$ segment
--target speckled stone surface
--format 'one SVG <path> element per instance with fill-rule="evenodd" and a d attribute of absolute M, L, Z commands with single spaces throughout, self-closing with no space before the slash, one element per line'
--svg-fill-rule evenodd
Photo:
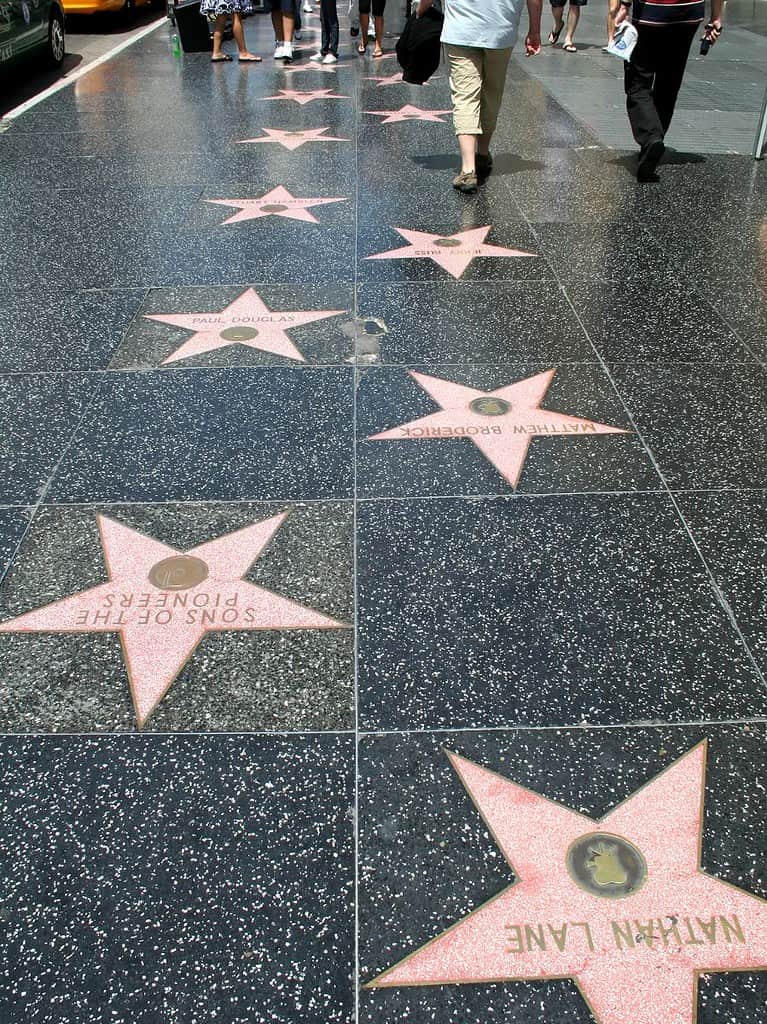
<path fill-rule="evenodd" d="M 365 730 L 482 727 L 718 719 L 765 714 L 767 693 L 666 495 L 585 496 L 563 498 L 375 502 L 363 503 L 358 514 L 359 632 L 359 675 L 361 720 Z"/>
<path fill-rule="evenodd" d="M 536 731 L 369 736 L 361 742 L 360 831 L 360 978 L 364 984 L 508 886 L 515 877 L 447 760 L 445 749 L 452 750 L 566 806 L 595 818 L 601 817 L 706 737 L 709 741 L 702 864 L 706 872 L 767 899 L 762 847 L 767 811 L 767 799 L 756 766 L 763 762 L 767 737 L 763 724 L 727 727 Z M 571 980 L 361 990 L 360 1020 L 374 1024 L 425 1024 L 439 1019 L 475 1024 L 500 1019 L 529 1024 L 552 1020 L 576 1024 L 591 1024 L 594 1019 Z M 767 992 L 767 973 L 706 974 L 700 981 L 698 1022 L 709 1024 L 761 1024 Z"/>
<path fill-rule="evenodd" d="M 299 1024 L 350 1024 L 353 1008 L 353 741 L 347 737 L 216 737 L 4 738 L 0 744 L 5 771 L 0 802 L 6 822 L 0 843 L 5 864 L 0 922 L 2 972 L 7 980 L 0 995 L 0 1012 L 5 1020 L 52 1024 L 63 1021 L 188 1022 L 215 1019 L 240 1024 L 269 1019 Z"/>
<path fill-rule="evenodd" d="M 767 669 L 767 498 L 762 491 L 736 491 L 732 492 L 694 493 L 679 495 L 678 500 L 685 519 L 717 583 L 763 672 Z"/>
<path fill-rule="evenodd" d="M 143 295 L 142 290 L 118 289 L 107 291 L 92 291 L 63 292 L 42 290 L 6 292 L 0 307 L 0 372 L 84 371 L 104 369 L 130 327 L 140 307 Z"/>
<path fill-rule="evenodd" d="M 255 505 L 185 505 L 41 508 L 0 591 L 3 620 L 85 590 L 108 579 L 96 520 L 97 512 L 182 551 L 285 511 L 290 514 L 262 556 L 256 560 L 244 579 L 350 625 L 353 621 L 352 580 L 352 510 L 349 503 L 293 505 L 260 503 Z M 158 731 L 249 731 L 348 729 L 353 722 L 353 630 L 209 631 L 183 667 L 145 728 Z M 6 732 L 80 732 L 133 730 L 135 725 L 125 661 L 117 633 L 8 633 L 0 636 L 0 729 Z"/>
<path fill-rule="evenodd" d="M 422 363 L 489 364 L 528 360 L 532 357 L 552 365 L 562 362 L 594 362 L 597 358 L 559 286 L 553 282 L 451 282 L 386 285 L 370 282 L 357 287 L 359 315 L 381 320 L 387 332 L 380 337 L 376 362 L 410 365 Z"/>
<path fill-rule="evenodd" d="M 690 489 L 755 487 L 763 488 L 767 479 L 765 436 L 767 432 L 767 370 L 755 365 L 624 364 L 611 366 L 611 372 L 620 393 L 650 449 L 665 480 L 671 488 Z"/>
<path fill-rule="evenodd" d="M 0 433 L 0 504 L 25 504 L 37 502 L 46 491 L 57 464 L 70 444 L 79 422 L 93 398 L 98 386 L 98 378 L 77 374 L 15 374 L 0 376 L 0 406 L 3 423 Z"/>
<path fill-rule="evenodd" d="M 128 500 L 135 501 L 350 497 L 352 485 L 352 372 L 350 368 L 318 370 L 267 368 L 247 371 L 219 369 L 109 375 L 103 383 L 69 448 L 49 492 L 54 501 Z"/>
<path fill-rule="evenodd" d="M 361 497 L 400 497 L 422 495 L 488 495 L 512 493 L 512 486 L 468 437 L 407 438 L 388 440 L 369 440 L 372 436 L 438 411 L 439 406 L 404 369 L 383 367 L 358 370 L 357 403 L 357 487 Z M 520 492 L 653 490 L 661 483 L 641 442 L 632 431 L 625 434 L 533 437 L 518 485 Z M 595 366 L 566 364 L 559 367 L 540 407 L 631 431 L 630 424 L 602 368 Z M 552 368 L 545 365 L 505 365 L 499 366 L 416 366 L 417 372 L 489 392 Z M 536 425 L 536 415 L 529 415 L 530 426 Z"/>
<path fill-rule="evenodd" d="M 19 508 L 0 508 L 0 581 L 4 575 L 29 524 L 31 517 L 31 510 Z"/>

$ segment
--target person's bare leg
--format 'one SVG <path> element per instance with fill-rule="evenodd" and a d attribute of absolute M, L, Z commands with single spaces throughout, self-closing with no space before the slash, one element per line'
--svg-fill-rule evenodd
<path fill-rule="evenodd" d="M 608 45 L 612 42 L 615 30 L 615 19 L 621 4 L 615 2 L 615 0 L 608 0 L 607 28 L 608 40 Z"/>
<path fill-rule="evenodd" d="M 552 6 L 551 10 L 554 24 L 551 34 L 554 37 L 558 37 L 563 27 L 564 15 L 564 6 Z"/>
<path fill-rule="evenodd" d="M 580 7 L 571 5 L 568 10 L 567 25 L 565 39 L 563 44 L 565 48 L 573 45 L 573 37 L 579 21 L 580 15 Z"/>
<path fill-rule="evenodd" d="M 226 22 L 227 15 L 219 15 L 214 22 L 213 37 L 213 44 L 212 59 L 219 59 L 223 56 L 222 45 Z"/>
<path fill-rule="evenodd" d="M 273 10 L 271 13 L 271 18 L 275 35 L 275 38 L 278 43 L 284 42 L 283 25 L 283 17 L 281 12 Z"/>
<path fill-rule="evenodd" d="M 291 15 L 282 14 L 282 25 L 283 39 L 285 43 L 292 43 L 294 35 L 295 23 L 295 18 Z"/>
<path fill-rule="evenodd" d="M 251 54 L 246 47 L 243 24 L 240 14 L 235 12 L 233 15 L 233 25 L 232 29 L 234 39 L 236 43 L 240 58 L 254 59 L 255 55 Z"/>
<path fill-rule="evenodd" d="M 384 26 L 384 16 L 374 16 L 375 43 L 374 56 L 383 52 Z"/>
<path fill-rule="evenodd" d="M 366 49 L 368 40 L 369 19 L 370 19 L 369 14 L 364 13 L 360 13 L 360 34 L 359 49 Z"/>
<path fill-rule="evenodd" d="M 457 137 L 460 151 L 463 173 L 476 173 L 476 149 L 478 136 L 473 134 L 468 135 L 460 133 Z"/>

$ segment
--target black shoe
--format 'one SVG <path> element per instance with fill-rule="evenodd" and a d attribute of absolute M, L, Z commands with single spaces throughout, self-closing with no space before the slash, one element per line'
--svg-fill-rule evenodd
<path fill-rule="evenodd" d="M 641 149 L 638 162 L 637 173 L 637 181 L 644 182 L 657 180 L 655 173 L 657 167 L 665 152 L 665 146 L 662 139 L 656 139 L 651 142 Z"/>

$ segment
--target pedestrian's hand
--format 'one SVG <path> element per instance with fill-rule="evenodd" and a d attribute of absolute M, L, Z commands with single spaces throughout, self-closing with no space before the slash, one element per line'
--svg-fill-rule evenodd
<path fill-rule="evenodd" d="M 615 16 L 615 26 L 616 28 L 629 18 L 629 15 L 630 8 L 622 4 L 621 3 Z"/>
<path fill-rule="evenodd" d="M 416 12 L 416 17 L 419 18 L 423 16 L 429 8 L 430 9 L 433 5 L 433 0 L 420 0 Z"/>
<path fill-rule="evenodd" d="M 703 38 L 708 40 L 713 46 L 719 38 L 722 32 L 722 24 L 721 19 L 714 19 L 705 26 Z"/>
<path fill-rule="evenodd" d="M 540 32 L 535 32 L 531 30 L 528 34 L 525 41 L 526 55 L 529 56 L 537 56 L 541 51 L 541 43 Z"/>

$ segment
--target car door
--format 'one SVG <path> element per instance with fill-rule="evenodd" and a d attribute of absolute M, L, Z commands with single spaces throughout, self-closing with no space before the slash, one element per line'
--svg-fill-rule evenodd
<path fill-rule="evenodd" d="M 16 37 L 19 54 L 23 54 L 35 49 L 45 41 L 47 34 L 49 7 L 49 0 L 8 0 L 14 8 L 17 25 Z"/>

